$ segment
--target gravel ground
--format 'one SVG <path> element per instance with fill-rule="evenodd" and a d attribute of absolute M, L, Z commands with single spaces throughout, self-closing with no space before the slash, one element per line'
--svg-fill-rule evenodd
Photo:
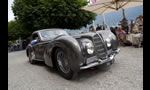
<path fill-rule="evenodd" d="M 31 65 L 28 61 L 28 59 L 25 54 L 25 51 L 21 51 L 13 52 L 8 53 L 8 90 L 143 90 L 143 48 L 125 47 L 120 47 L 121 51 L 120 52 L 116 57 L 116 62 L 112 65 L 110 67 L 106 67 L 102 66 L 98 69 L 91 70 L 89 69 L 81 71 L 78 75 L 74 80 L 66 80 L 59 75 L 56 71 L 50 69 L 42 63 L 39 63 L 35 65 Z"/>

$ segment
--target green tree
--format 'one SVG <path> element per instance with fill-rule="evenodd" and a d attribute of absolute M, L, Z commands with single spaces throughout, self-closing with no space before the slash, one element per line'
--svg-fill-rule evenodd
<path fill-rule="evenodd" d="M 86 24 L 91 24 L 92 22 L 95 18 L 96 14 L 83 10 L 79 9 L 83 6 L 87 5 L 87 0 L 14 0 L 14 2 L 12 8 L 13 11 L 17 21 L 23 24 L 23 25 L 27 30 L 34 31 L 39 29 L 50 28 L 55 28 L 78 29 L 82 27 L 88 25 Z"/>
<path fill-rule="evenodd" d="M 27 39 L 25 38 L 29 37 L 30 33 L 31 35 L 31 30 L 29 33 L 29 31 L 24 29 L 21 24 L 20 24 L 16 21 L 11 21 L 9 22 L 8 23 L 8 41 L 12 40 L 10 41 L 16 40 L 21 37 L 23 39 Z"/>

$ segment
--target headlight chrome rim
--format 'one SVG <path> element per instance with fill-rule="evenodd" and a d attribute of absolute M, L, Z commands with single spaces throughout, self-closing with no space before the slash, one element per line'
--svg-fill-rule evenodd
<path fill-rule="evenodd" d="M 83 38 L 85 39 L 81 39 L 82 44 L 88 55 L 89 53 L 90 55 L 94 53 L 94 47 L 93 42 L 89 39 Z"/>
<path fill-rule="evenodd" d="M 107 46 L 107 47 L 111 47 L 111 40 L 107 38 L 106 40 Z"/>
<path fill-rule="evenodd" d="M 88 55 L 89 54 L 93 54 L 94 52 L 94 47 L 92 43 L 88 43 L 86 44 L 87 50 Z"/>

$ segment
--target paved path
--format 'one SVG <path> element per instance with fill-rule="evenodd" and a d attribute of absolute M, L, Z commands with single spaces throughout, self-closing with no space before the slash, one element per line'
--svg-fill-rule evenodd
<path fill-rule="evenodd" d="M 70 81 L 63 78 L 55 71 L 50 69 L 43 64 L 45 63 L 40 63 L 35 65 L 31 65 L 28 61 L 28 59 L 25 54 L 25 51 L 21 51 L 8 53 L 8 90 L 142 90 L 143 88 L 143 48 L 125 47 L 121 47 L 121 50 L 118 56 L 116 56 L 116 61 L 110 68 L 106 68 L 102 66 L 101 67 L 100 69 L 91 70 L 87 70 L 81 71 L 75 79 Z"/>

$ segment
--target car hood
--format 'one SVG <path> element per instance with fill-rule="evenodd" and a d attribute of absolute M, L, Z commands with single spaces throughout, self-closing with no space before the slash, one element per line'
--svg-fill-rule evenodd
<path fill-rule="evenodd" d="M 119 43 L 115 35 L 109 30 L 100 30 L 102 31 L 90 32 L 76 35 L 72 35 L 72 37 L 76 39 L 85 38 L 92 37 L 97 34 L 101 35 L 103 39 L 105 42 L 106 44 L 106 39 L 110 38 L 109 39 L 111 40 L 112 48 L 114 49 L 118 48 L 119 44 Z"/>
<path fill-rule="evenodd" d="M 71 35 L 72 37 L 78 39 L 78 38 L 87 37 L 92 37 L 97 33 L 93 32 L 87 32 L 89 33 L 84 33 L 75 35 Z"/>
<path fill-rule="evenodd" d="M 78 38 L 87 37 L 92 37 L 96 34 L 101 34 L 104 39 L 106 39 L 107 38 L 112 36 L 112 33 L 110 30 L 100 30 L 102 31 L 90 32 L 85 33 L 74 35 L 70 35 L 74 38 Z M 111 35 L 111 36 L 110 36 L 110 35 Z"/>

